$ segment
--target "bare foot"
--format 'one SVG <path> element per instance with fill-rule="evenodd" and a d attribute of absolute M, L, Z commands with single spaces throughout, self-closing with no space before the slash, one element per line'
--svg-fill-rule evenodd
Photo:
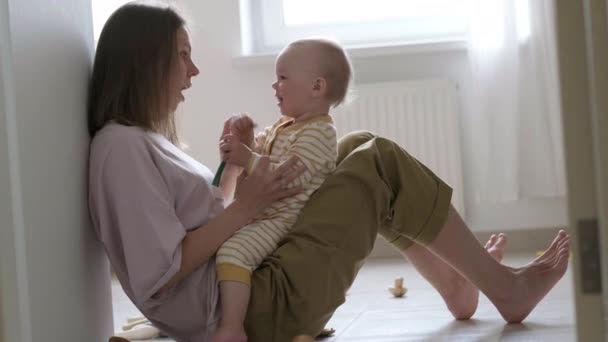
<path fill-rule="evenodd" d="M 477 309 L 478 303 L 479 292 L 478 288 L 454 270 L 452 269 L 454 273 L 454 278 L 452 281 L 451 291 L 448 293 L 440 293 L 454 318 L 458 320 L 465 320 L 471 318 Z M 505 234 L 501 233 L 492 235 L 485 245 L 485 248 L 492 257 L 500 263 L 503 257 L 507 242 L 507 238 Z"/>
<path fill-rule="evenodd" d="M 566 232 L 560 231 L 547 250 L 541 255 L 528 264 L 520 268 L 511 269 L 515 277 L 509 291 L 500 298 L 490 298 L 500 313 L 507 322 L 512 323 L 518 323 L 525 319 L 534 308 L 562 277 L 567 269 L 570 252 L 570 237 Z"/>
<path fill-rule="evenodd" d="M 497 262 L 501 262 L 503 258 L 505 249 L 507 242 L 507 236 L 502 233 L 497 234 L 499 235 L 493 234 L 485 245 L 485 248 L 491 256 L 492 255 Z"/>
<path fill-rule="evenodd" d="M 247 336 L 243 330 L 235 330 L 219 327 L 217 331 L 215 332 L 213 338 L 212 336 L 211 342 L 247 342 Z"/>

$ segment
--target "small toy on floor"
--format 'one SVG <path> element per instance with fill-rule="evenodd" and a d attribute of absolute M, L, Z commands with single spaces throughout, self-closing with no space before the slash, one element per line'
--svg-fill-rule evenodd
<path fill-rule="evenodd" d="M 402 277 L 395 279 L 394 286 L 395 287 L 389 288 L 389 292 L 395 297 L 402 297 L 406 294 L 407 290 L 408 289 L 403 286 L 403 278 Z"/>
<path fill-rule="evenodd" d="M 149 323 L 149 320 L 143 316 L 135 316 L 137 317 L 133 317 L 127 318 L 127 323 L 122 326 L 122 330 L 125 331 L 129 330 L 138 325 L 144 324 L 145 323 Z"/>
<path fill-rule="evenodd" d="M 142 316 L 128 318 L 126 324 L 122 326 L 123 331 L 117 333 L 110 338 L 109 342 L 122 342 L 142 340 L 147 340 L 163 336 L 158 328 L 151 324 L 149 320 Z"/>

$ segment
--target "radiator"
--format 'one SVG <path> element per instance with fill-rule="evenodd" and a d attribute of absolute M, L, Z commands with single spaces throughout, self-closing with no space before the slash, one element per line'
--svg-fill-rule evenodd
<path fill-rule="evenodd" d="M 338 132 L 339 137 L 354 130 L 367 130 L 395 141 L 428 167 L 453 188 L 452 203 L 464 218 L 465 212 L 463 194 L 463 176 L 459 132 L 457 85 L 447 80 L 417 80 L 411 81 L 356 85 L 353 99 L 347 104 L 339 107 L 332 113 Z"/>

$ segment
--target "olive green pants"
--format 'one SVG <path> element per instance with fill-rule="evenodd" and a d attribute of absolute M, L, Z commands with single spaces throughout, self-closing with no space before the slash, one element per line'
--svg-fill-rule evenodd
<path fill-rule="evenodd" d="M 300 334 L 317 335 L 325 325 L 337 308 L 344 302 L 346 293 L 373 246 L 377 235 L 381 235 L 397 248 L 404 250 L 413 243 L 428 244 L 436 237 L 446 220 L 451 196 L 451 189 L 428 169 L 394 142 L 365 132 L 356 132 L 345 136 L 339 143 L 338 168 L 313 195 L 301 212 L 297 222 L 289 234 L 282 240 L 274 253 L 268 257 L 252 275 L 251 298 L 245 325 L 250 342 L 285 342 Z"/>

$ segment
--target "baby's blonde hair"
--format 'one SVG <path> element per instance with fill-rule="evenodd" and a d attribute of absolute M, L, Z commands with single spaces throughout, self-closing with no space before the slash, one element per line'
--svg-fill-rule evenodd
<path fill-rule="evenodd" d="M 327 85 L 327 96 L 334 108 L 341 104 L 345 101 L 348 90 L 353 77 L 353 69 L 349 58 L 343 47 L 336 42 L 328 39 L 320 38 L 309 38 L 295 41 L 289 44 L 288 47 L 312 47 L 317 48 L 318 53 L 311 57 L 318 68 L 321 76 L 326 79 Z"/>

